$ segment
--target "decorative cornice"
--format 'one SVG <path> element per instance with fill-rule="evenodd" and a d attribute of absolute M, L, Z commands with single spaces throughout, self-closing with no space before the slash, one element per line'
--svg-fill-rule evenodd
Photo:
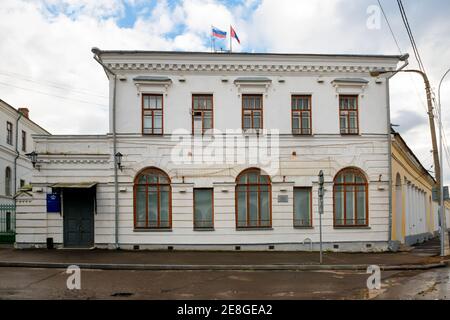
<path fill-rule="evenodd" d="M 174 72 L 180 71 L 183 72 L 249 72 L 280 73 L 278 72 L 293 73 L 318 72 L 323 73 L 339 72 L 358 73 L 368 73 L 374 70 L 379 70 L 394 71 L 396 67 L 390 67 L 386 68 L 381 66 L 347 65 L 305 65 L 283 64 L 209 64 L 205 63 L 201 64 L 179 63 L 108 63 L 107 66 L 113 70 L 130 71 Z"/>

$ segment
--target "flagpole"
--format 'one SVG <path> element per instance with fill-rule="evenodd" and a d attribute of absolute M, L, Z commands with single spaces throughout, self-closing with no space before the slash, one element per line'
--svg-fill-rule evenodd
<path fill-rule="evenodd" d="M 231 29 L 231 25 L 230 27 L 230 53 L 232 53 L 232 38 Z"/>

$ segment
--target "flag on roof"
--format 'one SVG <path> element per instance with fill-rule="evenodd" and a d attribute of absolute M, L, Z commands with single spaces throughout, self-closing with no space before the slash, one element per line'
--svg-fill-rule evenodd
<path fill-rule="evenodd" d="M 231 25 L 230 26 L 230 36 L 231 38 L 235 38 L 240 45 L 240 41 L 235 31 Z"/>
<path fill-rule="evenodd" d="M 212 35 L 213 37 L 222 38 L 222 39 L 226 38 L 226 36 L 227 32 L 221 30 L 215 27 L 212 27 Z"/>

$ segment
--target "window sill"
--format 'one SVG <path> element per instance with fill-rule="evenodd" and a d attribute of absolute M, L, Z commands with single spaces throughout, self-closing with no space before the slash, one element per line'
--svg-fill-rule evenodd
<path fill-rule="evenodd" d="M 334 229 L 371 229 L 371 227 L 367 226 L 334 226 Z"/>
<path fill-rule="evenodd" d="M 358 136 L 361 134 L 357 133 L 340 133 L 341 136 Z"/>
<path fill-rule="evenodd" d="M 194 227 L 193 231 L 197 231 L 202 232 L 207 231 L 205 232 L 210 231 L 215 231 L 215 228 L 214 227 L 202 228 L 198 228 L 198 227 L 196 228 Z"/>
<path fill-rule="evenodd" d="M 236 231 L 260 231 L 273 230 L 273 228 L 271 227 L 238 227 L 237 226 Z"/>
<path fill-rule="evenodd" d="M 135 228 L 134 227 L 133 232 L 172 232 L 172 229 L 170 228 Z"/>
<path fill-rule="evenodd" d="M 314 229 L 314 227 L 312 226 L 294 226 L 294 229 Z"/>

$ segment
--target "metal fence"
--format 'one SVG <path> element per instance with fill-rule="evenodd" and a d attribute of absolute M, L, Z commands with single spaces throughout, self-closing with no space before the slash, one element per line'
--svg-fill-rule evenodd
<path fill-rule="evenodd" d="M 15 220 L 16 214 L 16 208 L 14 204 L 0 204 L 0 243 L 14 243 L 15 241 L 16 219 Z"/>

